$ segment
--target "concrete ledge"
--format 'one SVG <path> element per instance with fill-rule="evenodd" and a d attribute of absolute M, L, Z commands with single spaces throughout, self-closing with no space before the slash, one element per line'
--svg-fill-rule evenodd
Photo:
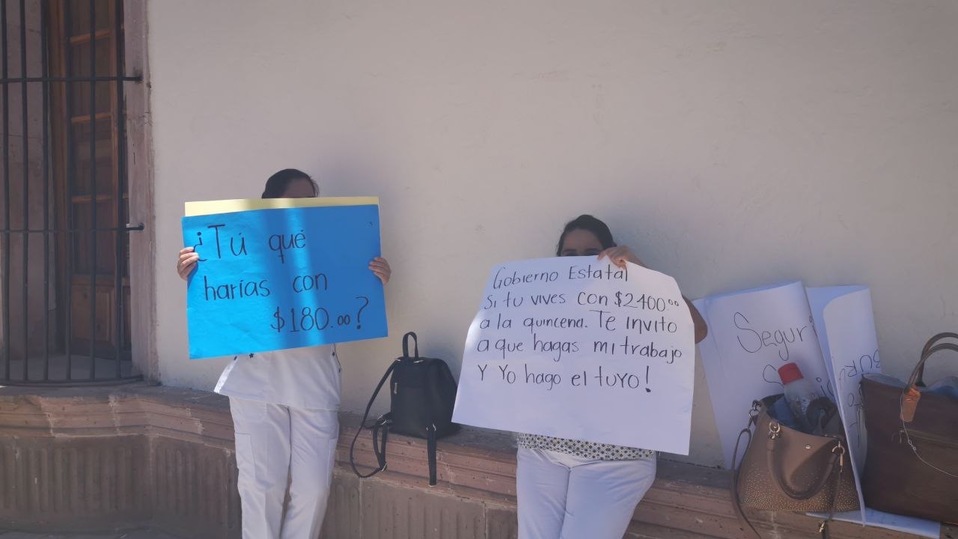
<path fill-rule="evenodd" d="M 482 504 L 486 537 L 516 538 L 515 495 L 515 452 L 510 435 L 466 429 L 462 434 L 440 440 L 437 459 L 440 484 L 430 489 L 427 485 L 426 441 L 407 437 L 391 437 L 387 449 L 388 470 L 363 483 L 378 481 L 399 485 L 411 491 L 427 490 L 437 498 L 454 498 Z M 636 510 L 626 538 L 708 538 L 741 539 L 754 537 L 747 533 L 735 514 L 730 495 L 731 474 L 727 471 L 659 459 L 656 481 Z M 748 516 L 763 536 L 779 538 L 818 538 L 817 519 L 796 513 L 761 511 L 748 511 Z M 873 527 L 867 528 L 849 523 L 835 522 L 830 526 L 834 538 L 902 539 L 916 536 Z M 351 416 L 343 419 L 338 458 L 340 469 L 349 469 L 349 446 L 359 421 Z M 356 448 L 356 463 L 364 466 L 366 471 L 376 466 L 370 434 L 367 430 L 361 436 Z M 365 532 L 361 537 L 450 537 L 446 535 L 389 534 L 385 525 Z M 944 527 L 941 538 L 958 538 L 955 527 Z M 364 522 L 367 527 L 376 524 Z"/>
<path fill-rule="evenodd" d="M 229 538 L 241 536 L 232 426 L 227 399 L 210 393 L 139 384 L 108 388 L 0 388 L 0 528 L 40 531 L 114 531 L 147 525 L 186 537 Z M 387 450 L 388 470 L 370 479 L 358 480 L 349 467 L 349 446 L 358 425 L 358 417 L 344 413 L 330 503 L 322 538 L 515 538 L 515 452 L 509 434 L 469 429 L 438 443 L 439 485 L 428 488 L 425 440 L 391 435 Z M 657 480 L 634 514 L 627 538 L 746 538 L 729 500 L 729 472 L 660 460 Z M 750 515 L 766 537 L 791 538 L 818 537 L 815 519 L 794 513 L 755 512 Z M 903 538 L 907 535 L 835 522 L 832 534 L 838 538 Z M 356 450 L 356 463 L 368 470 L 375 464 L 369 431 L 361 434 Z M 958 539 L 954 528 L 945 527 L 941 537 Z"/>

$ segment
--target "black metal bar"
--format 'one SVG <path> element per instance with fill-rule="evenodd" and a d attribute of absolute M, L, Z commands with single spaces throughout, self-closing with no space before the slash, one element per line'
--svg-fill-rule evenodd
<path fill-rule="evenodd" d="M 65 280 L 65 295 L 66 299 L 65 322 L 66 380 L 73 380 L 72 359 L 73 331 L 72 302 L 73 298 L 72 282 L 75 269 L 75 238 L 72 232 L 66 244 L 67 264 L 67 272 Z M 70 231 L 76 226 L 72 200 L 76 178 L 75 166 L 74 129 L 68 122 L 64 130 L 65 146 L 67 153 L 67 162 L 65 167 L 66 199 L 65 203 L 66 225 Z M 69 1 L 63 0 L 63 38 L 68 36 L 72 30 L 72 10 Z M 61 44 L 64 50 L 64 71 L 69 75 L 73 73 L 72 58 L 72 46 L 66 37 Z M 64 87 L 65 110 L 67 119 L 72 118 L 73 105 L 71 97 L 71 85 L 65 82 Z"/>
<path fill-rule="evenodd" d="M 144 225 L 119 221 L 127 210 L 129 182 L 123 82 L 142 82 L 143 76 L 124 76 L 123 2 L 115 2 L 107 9 L 114 10 L 111 28 L 101 28 L 98 35 L 96 13 L 105 6 L 62 1 L 56 11 L 43 1 L 36 21 L 27 16 L 27 7 L 33 0 L 21 0 L 16 3 L 0 0 L 0 88 L 2 92 L 2 143 L 0 172 L 2 180 L 0 210 L 5 210 L 0 225 L 2 313 L 3 342 L 0 351 L 6 351 L 0 362 L 0 385 L 71 387 L 142 380 L 141 376 L 124 375 L 122 360 L 128 355 L 127 322 L 129 307 L 125 304 L 124 277 L 128 275 L 129 232 L 144 229 Z M 105 286 L 98 262 L 100 236 L 114 244 L 113 273 L 114 311 L 109 312 L 115 373 L 97 375 L 97 355 L 108 361 L 109 354 L 98 354 L 97 315 L 102 309 L 96 301 L 98 286 Z M 90 299 L 89 372 L 73 377 L 73 283 L 77 264 L 85 264 L 90 260 L 89 278 Z M 117 148 L 112 163 L 117 169 L 110 179 L 110 191 L 100 200 L 97 177 L 98 132 L 106 135 L 105 129 L 110 129 L 110 144 Z M 15 85 L 20 85 L 22 134 L 21 146 L 10 145 L 10 92 Z M 10 15 L 11 5 L 19 7 L 20 76 L 11 75 L 10 26 L 18 17 Z M 97 125 L 97 85 L 106 81 L 113 103 L 109 112 L 114 125 Z M 12 201 L 11 152 L 23 148 L 22 198 Z M 88 131 L 90 191 L 77 189 L 83 149 L 78 130 Z M 73 9 L 89 8 L 90 41 L 71 38 L 75 16 Z M 78 94 L 75 87 L 90 84 L 89 109 L 79 121 L 90 124 L 89 128 L 73 123 Z M 65 180 L 54 176 L 59 129 L 62 124 L 66 162 Z M 19 309 L 10 296 L 12 265 L 20 266 L 23 298 Z M 113 76 L 98 75 L 97 52 L 105 44 L 116 47 L 110 66 L 103 68 Z M 26 23 L 39 24 L 39 66 L 28 65 L 29 48 L 34 41 Z M 76 71 L 73 63 L 79 44 L 89 43 L 89 73 Z M 51 353 L 66 350 L 66 376 L 61 380 L 51 362 Z M 42 133 L 31 133 L 31 106 L 37 107 L 42 98 Z M 76 208 L 78 203 L 92 204 L 85 213 L 93 221 L 81 229 Z M 21 239 L 22 267 L 12 261 L 13 234 Z M 16 376 L 13 371 L 22 362 L 13 353 L 13 341 L 23 341 L 23 371 Z M 28 319 L 36 311 L 29 297 L 42 298 L 43 322 Z M 48 307 L 53 296 L 52 285 L 60 291 L 56 319 L 52 319 Z M 12 335 L 14 309 L 23 320 L 24 334 Z M 101 210 L 110 212 L 117 220 L 109 227 L 100 227 Z M 42 169 L 34 171 L 30 151 L 43 155 Z M 42 277 L 31 270 L 40 258 L 35 251 L 42 248 Z M 81 237 L 91 238 L 93 244 L 81 253 L 77 241 Z M 64 61 L 61 78 L 52 76 L 57 58 Z M 61 97 L 65 103 L 64 117 L 54 117 Z M 40 83 L 41 95 L 30 95 L 31 83 Z M 13 211 L 23 211 L 19 223 L 15 229 Z M 64 259 L 52 249 L 63 245 L 66 255 Z M 113 208 L 99 208 L 112 196 Z M 63 84 L 65 92 L 57 94 L 54 84 Z M 41 69 L 39 76 L 30 75 L 34 67 Z M 65 202 L 64 212 L 56 211 L 61 201 Z M 43 344 L 34 342 L 42 330 Z M 65 347 L 52 341 L 64 337 Z M 43 293 L 32 289 L 43 283 Z M 66 269 L 65 279 L 61 281 L 61 269 Z M 43 208 L 35 208 L 42 200 Z"/>
<path fill-rule="evenodd" d="M 125 346 L 125 295 L 122 283 L 122 267 L 126 262 L 126 253 L 129 248 L 129 236 L 114 231 L 115 249 L 114 284 L 115 295 L 114 324 L 116 333 L 114 345 L 115 351 L 115 374 L 117 379 L 122 378 L 121 365 L 121 353 Z M 115 172 L 117 180 L 115 191 L 116 206 L 115 211 L 117 225 L 124 220 L 123 209 L 124 200 L 123 196 L 126 191 L 127 172 L 126 168 L 125 119 L 123 83 L 115 82 L 116 102 L 115 120 L 117 143 L 116 168 Z M 122 1 L 115 1 L 114 5 L 113 36 L 115 48 L 115 56 L 114 75 L 125 72 L 124 59 L 124 35 L 118 31 L 122 28 L 123 14 Z"/>
<path fill-rule="evenodd" d="M 92 246 L 90 290 L 90 343 L 89 347 L 90 369 L 89 376 L 91 380 L 96 378 L 96 325 L 97 303 L 96 299 L 98 268 L 98 246 L 99 234 L 95 232 L 92 238 Z M 90 172 L 92 223 L 94 230 L 98 225 L 96 196 L 98 192 L 96 158 L 96 81 L 90 81 L 90 107 L 89 111 L 90 125 Z M 96 0 L 88 0 L 89 6 L 89 16 L 90 36 L 96 36 Z M 90 49 L 90 76 L 96 76 L 96 41 L 95 37 L 89 41 Z"/>
<path fill-rule="evenodd" d="M 0 77 L 0 83 L 7 83 L 16 84 L 24 82 L 32 83 L 55 82 L 115 82 L 119 81 L 128 82 L 143 82 L 143 75 L 123 76 L 106 76 L 82 77 Z"/>
<path fill-rule="evenodd" d="M 10 286 L 11 256 L 9 235 L 4 235 L 3 262 L 4 266 L 3 283 L 3 309 L 4 339 L 5 356 L 4 361 L 5 368 L 3 380 L 8 380 L 12 378 L 11 367 L 12 345 L 11 325 Z M 9 85 L 3 84 L 2 111 L 2 123 L 3 131 L 2 135 L 4 206 L 5 206 L 4 219 L 5 227 L 9 229 L 11 219 L 9 153 Z M 0 72 L 3 78 L 7 77 L 8 71 L 7 0 L 0 0 L 0 43 L 2 43 L 2 61 L 0 61 Z"/>
<path fill-rule="evenodd" d="M 83 232 L 84 233 L 90 233 L 98 230 L 101 231 L 129 232 L 134 231 L 141 231 L 145 229 L 145 225 L 141 224 L 134 225 L 128 224 L 123 226 L 102 228 L 96 229 L 92 228 L 86 229 L 75 228 L 62 230 L 53 228 L 35 229 L 18 229 L 0 230 L 0 234 L 14 234 L 18 233 L 29 234 L 49 234 L 47 233 L 58 234 L 63 233 L 67 234 Z"/>
<path fill-rule="evenodd" d="M 43 116 L 42 120 L 43 140 L 43 217 L 44 227 L 50 227 L 50 147 L 51 143 L 49 126 L 51 102 L 50 95 L 50 82 L 43 82 Z M 50 233 L 44 233 L 43 238 L 43 269 L 44 273 L 43 284 L 44 289 L 43 298 L 44 325 L 43 344 L 44 356 L 43 379 L 49 381 L 50 361 L 50 322 L 49 295 L 51 266 L 50 259 Z M 41 4 L 40 46 L 41 50 L 41 75 L 45 76 L 49 74 L 49 54 L 47 33 L 49 24 L 49 16 L 47 7 Z"/>
<path fill-rule="evenodd" d="M 22 209 L 23 213 L 22 218 L 25 228 L 29 228 L 29 218 L 30 214 L 29 201 L 30 188 L 29 151 L 29 125 L 28 121 L 29 111 L 27 82 L 21 83 L 22 166 Z M 29 252 L 30 242 L 28 236 L 22 235 L 22 297 L 23 351 L 24 366 L 22 376 L 24 381 L 28 380 L 30 363 L 29 321 Z M 20 0 L 19 7 L 20 37 L 20 64 L 22 76 L 27 77 L 27 58 L 26 0 Z"/>

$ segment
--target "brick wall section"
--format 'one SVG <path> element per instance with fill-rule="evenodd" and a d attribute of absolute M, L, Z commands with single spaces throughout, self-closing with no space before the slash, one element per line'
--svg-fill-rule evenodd
<path fill-rule="evenodd" d="M 110 388 L 58 389 L 0 388 L 0 528 L 42 531 L 105 531 L 150 525 L 188 538 L 231 538 L 241 536 L 231 420 L 226 399 L 209 393 L 137 384 Z M 348 451 L 358 420 L 344 414 L 332 494 L 322 538 L 484 538 L 507 539 L 516 537 L 515 496 L 515 457 L 508 435 L 470 430 L 439 442 L 439 486 L 427 487 L 424 440 L 391 436 L 387 453 L 389 468 L 372 479 L 358 480 L 349 468 Z M 728 472 L 660 460 L 658 479 L 636 511 L 627 538 L 746 538 L 729 501 Z M 750 514 L 765 536 L 781 538 L 818 538 L 814 519 L 799 514 L 758 512 Z M 835 522 L 833 537 L 891 539 L 906 536 L 880 529 Z M 357 442 L 356 463 L 367 470 L 375 461 L 368 431 Z M 945 528 L 942 538 L 958 538 L 954 528 Z"/>

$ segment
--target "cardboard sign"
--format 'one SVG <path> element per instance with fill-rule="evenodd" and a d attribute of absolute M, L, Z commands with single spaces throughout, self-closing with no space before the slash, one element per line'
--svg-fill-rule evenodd
<path fill-rule="evenodd" d="M 453 420 L 465 424 L 510 431 L 546 435 L 688 454 L 690 433 L 695 352 L 693 324 L 689 310 L 673 278 L 630 263 L 624 270 L 592 256 L 529 260 L 503 263 L 492 270 L 479 310 L 468 333 Z"/>
<path fill-rule="evenodd" d="M 198 359 L 384 337 L 387 330 L 382 282 L 367 268 L 370 261 L 380 254 L 378 198 L 316 198 L 225 201 L 187 204 L 187 216 L 182 219 L 184 244 L 195 248 L 201 259 L 188 281 L 187 310 L 190 358 Z"/>

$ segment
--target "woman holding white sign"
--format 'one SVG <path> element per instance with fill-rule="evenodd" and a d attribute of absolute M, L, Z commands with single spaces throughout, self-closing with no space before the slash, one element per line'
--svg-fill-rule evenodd
<path fill-rule="evenodd" d="M 650 450 L 531 434 L 518 434 L 517 469 L 517 490 L 520 539 L 576 539 L 586 537 L 598 539 L 621 538 L 625 533 L 635 508 L 654 481 L 656 470 L 655 452 Z M 625 269 L 628 262 L 644 266 L 628 247 L 616 245 L 609 227 L 602 221 L 590 215 L 583 215 L 566 224 L 557 246 L 556 256 L 597 256 Z M 685 298 L 694 323 L 696 343 L 707 335 L 707 326 L 697 309 Z"/>
<path fill-rule="evenodd" d="M 313 538 L 319 535 L 328 500 L 339 430 L 338 417 L 341 369 L 335 345 L 323 345 L 239 356 L 222 373 L 215 391 L 229 397 L 235 433 L 237 466 L 239 470 L 238 487 L 241 499 L 243 538 L 248 539 L 290 539 Z M 302 171 L 286 168 L 267 179 L 262 198 L 306 198 L 319 196 L 319 188 L 315 181 Z M 200 255 L 189 246 L 178 253 L 177 272 L 185 281 L 195 269 Z M 377 257 L 370 262 L 369 269 L 385 284 L 390 279 L 391 269 L 385 258 Z M 284 513 L 284 501 L 288 492 L 289 502 Z"/>

